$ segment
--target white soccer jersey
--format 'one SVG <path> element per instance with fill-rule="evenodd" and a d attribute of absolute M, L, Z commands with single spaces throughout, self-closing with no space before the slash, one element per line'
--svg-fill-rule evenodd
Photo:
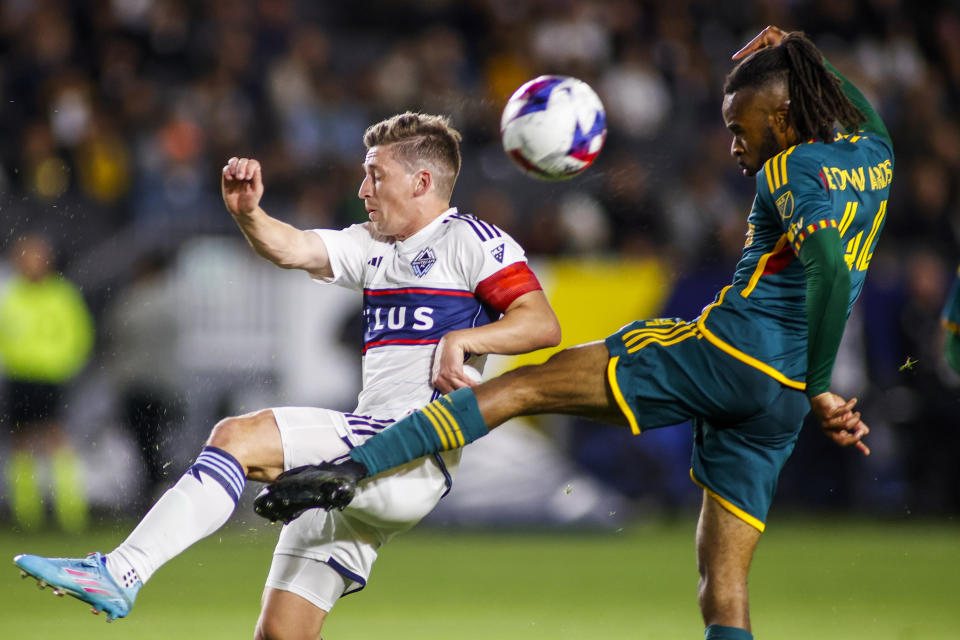
<path fill-rule="evenodd" d="M 342 230 L 313 230 L 324 240 L 334 276 L 324 281 L 363 292 L 363 319 L 364 327 L 362 388 L 355 414 L 396 419 L 430 402 L 435 396 L 430 382 L 433 353 L 441 337 L 452 330 L 474 327 L 496 321 L 500 313 L 477 297 L 478 286 L 493 275 L 516 263 L 526 263 L 524 251 L 510 236 L 495 226 L 451 208 L 406 240 L 399 241 L 376 234 L 371 223 L 357 224 Z M 481 372 L 485 357 L 471 356 L 466 363 Z"/>

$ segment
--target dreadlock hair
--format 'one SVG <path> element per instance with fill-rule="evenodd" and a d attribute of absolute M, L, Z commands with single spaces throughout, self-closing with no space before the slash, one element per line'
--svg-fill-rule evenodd
<path fill-rule="evenodd" d="M 864 115 L 840 89 L 841 81 L 824 66 L 822 55 L 815 45 L 801 32 L 793 32 L 784 37 L 778 46 L 763 48 L 741 61 L 725 79 L 724 95 L 749 87 L 759 87 L 776 80 L 786 81 L 789 97 L 788 120 L 801 140 L 817 138 L 826 143 L 834 142 L 833 130 L 835 123 L 839 123 L 848 131 L 856 130 L 866 119 Z"/>

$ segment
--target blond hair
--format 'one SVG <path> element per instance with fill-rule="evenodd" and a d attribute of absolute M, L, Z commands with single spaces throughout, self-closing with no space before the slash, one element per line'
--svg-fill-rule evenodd
<path fill-rule="evenodd" d="M 364 134 L 363 141 L 366 147 L 389 145 L 394 157 L 408 167 L 411 171 L 421 169 L 425 164 L 433 175 L 438 194 L 449 199 L 461 167 L 461 157 L 459 145 L 462 139 L 461 134 L 451 126 L 448 117 L 408 112 L 391 117 L 368 127 Z"/>

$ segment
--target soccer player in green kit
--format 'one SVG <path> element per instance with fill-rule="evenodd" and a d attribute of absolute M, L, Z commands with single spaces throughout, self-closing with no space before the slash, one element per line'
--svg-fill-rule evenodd
<path fill-rule="evenodd" d="M 633 433 L 692 420 L 695 432 L 691 477 L 704 491 L 696 538 L 699 573 L 699 601 L 708 640 L 752 639 L 747 592 L 748 569 L 775 491 L 779 473 L 793 449 L 805 415 L 812 410 L 826 434 L 838 444 L 870 453 L 862 439 L 869 431 L 851 401 L 829 392 L 832 368 L 848 314 L 858 296 L 883 224 L 893 169 L 892 145 L 884 124 L 860 92 L 834 70 L 804 36 L 769 26 L 733 57 L 741 60 L 726 79 L 722 115 L 733 137 L 731 152 L 746 176 L 756 176 L 757 193 L 749 217 L 746 243 L 732 283 L 693 321 L 662 319 L 634 322 L 603 341 L 563 350 L 541 365 L 523 367 L 476 386 L 460 388 L 408 416 L 353 450 L 347 462 L 292 469 L 262 490 L 254 505 L 259 514 L 272 519 L 292 519 L 309 507 L 341 507 L 350 500 L 357 481 L 428 453 L 463 446 L 514 416 L 545 413 L 577 414 L 629 426 Z"/>
<path fill-rule="evenodd" d="M 957 274 L 949 293 L 941 317 L 942 323 L 946 331 L 946 335 L 944 348 L 947 361 L 951 368 L 960 374 L 960 269 L 958 269 Z"/>

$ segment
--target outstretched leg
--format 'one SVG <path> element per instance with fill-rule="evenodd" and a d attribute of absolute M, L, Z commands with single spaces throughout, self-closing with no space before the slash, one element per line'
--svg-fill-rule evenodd
<path fill-rule="evenodd" d="M 696 543 L 699 573 L 699 602 L 709 640 L 745 640 L 751 638 L 747 580 L 753 554 L 760 536 L 760 531 L 731 513 L 705 492 L 697 530 Z"/>
<path fill-rule="evenodd" d="M 265 411 L 223 420 L 216 425 L 207 443 L 195 462 L 172 488 L 163 494 L 130 535 L 113 551 L 105 556 L 94 554 L 85 559 L 55 558 L 21 555 L 15 561 L 27 573 L 108 613 L 111 619 L 127 615 L 140 588 L 160 566 L 221 527 L 233 513 L 245 485 L 245 477 L 270 482 L 283 470 L 283 453 L 279 430 L 272 411 Z"/>
<path fill-rule="evenodd" d="M 493 428 L 516 416 L 544 413 L 557 413 L 579 415 L 625 424 L 625 419 L 618 411 L 607 382 L 608 349 L 600 342 L 567 349 L 554 355 L 544 364 L 521 367 L 472 388 L 462 388 L 440 398 L 404 418 L 388 429 L 376 435 L 350 452 L 351 458 L 362 466 L 359 477 L 373 475 L 429 454 L 461 447 L 486 434 Z"/>
<path fill-rule="evenodd" d="M 605 344 L 601 341 L 565 349 L 553 355 L 543 364 L 519 367 L 473 388 L 484 423 L 489 430 L 516 416 L 550 413 L 579 415 L 617 424 L 626 424 L 624 416 L 617 408 L 607 381 L 607 368 L 610 356 Z"/>
<path fill-rule="evenodd" d="M 461 388 L 409 415 L 350 451 L 350 461 L 334 464 L 309 465 L 287 471 L 275 482 L 262 490 L 254 502 L 255 511 L 266 519 L 289 521 L 311 508 L 342 508 L 350 502 L 360 479 L 377 474 L 429 454 L 462 447 L 513 417 L 544 413 L 555 413 L 579 415 L 625 425 L 627 420 L 618 409 L 607 379 L 609 351 L 602 341 L 560 351 L 543 364 L 521 367 L 472 388 Z"/>

